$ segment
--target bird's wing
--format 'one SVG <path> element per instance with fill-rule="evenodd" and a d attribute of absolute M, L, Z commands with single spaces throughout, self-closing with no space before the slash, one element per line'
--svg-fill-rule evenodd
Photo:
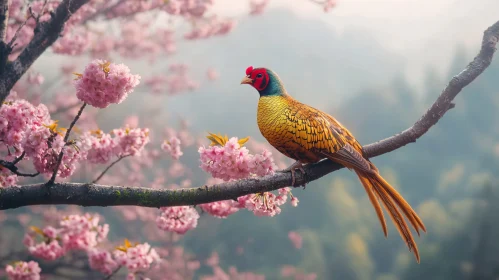
<path fill-rule="evenodd" d="M 333 159 L 349 167 L 355 167 L 361 170 L 370 170 L 370 162 L 363 157 L 362 147 L 349 131 L 344 127 L 335 119 L 331 116 L 310 106 L 297 102 L 292 107 L 296 109 L 287 117 L 293 124 L 292 128 L 294 135 L 293 141 L 310 151 L 318 153 L 325 157 Z"/>

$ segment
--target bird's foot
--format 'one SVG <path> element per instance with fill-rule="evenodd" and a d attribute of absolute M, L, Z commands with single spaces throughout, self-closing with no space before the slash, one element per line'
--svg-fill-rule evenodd
<path fill-rule="evenodd" d="M 281 171 L 282 172 L 291 172 L 292 180 L 292 185 L 293 187 L 297 187 L 299 186 L 295 186 L 296 180 L 295 174 L 296 170 L 297 170 L 301 171 L 304 176 L 306 176 L 306 173 L 304 168 L 303 168 L 304 166 L 301 161 L 297 161 L 287 168 Z M 306 187 L 306 183 L 305 183 L 302 185 L 304 190 Z"/>

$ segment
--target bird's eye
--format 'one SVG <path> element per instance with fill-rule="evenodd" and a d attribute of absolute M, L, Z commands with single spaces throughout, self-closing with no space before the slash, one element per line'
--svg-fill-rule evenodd
<path fill-rule="evenodd" d="M 261 73 L 257 74 L 256 78 L 257 77 L 258 78 L 262 78 L 262 74 Z"/>

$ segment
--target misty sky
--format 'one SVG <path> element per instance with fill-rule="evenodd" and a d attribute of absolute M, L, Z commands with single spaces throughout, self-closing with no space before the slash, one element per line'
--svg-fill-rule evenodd
<path fill-rule="evenodd" d="M 477 50 L 484 30 L 498 19 L 499 1 L 495 0 L 352 0 L 339 0 L 336 8 L 329 13 L 323 13 L 320 7 L 311 3 L 307 0 L 272 0 L 269 8 L 286 7 L 294 11 L 297 15 L 321 20 L 328 23 L 340 33 L 344 30 L 360 29 L 369 31 L 376 39 L 378 44 L 405 57 L 408 77 L 411 82 L 421 85 L 421 75 L 426 65 L 433 65 L 440 71 L 445 71 L 449 65 L 457 43 L 463 44 L 465 47 Z M 216 11 L 222 14 L 233 17 L 246 17 L 248 10 L 248 0 L 216 0 Z M 468 54 L 473 57 L 477 51 Z"/>

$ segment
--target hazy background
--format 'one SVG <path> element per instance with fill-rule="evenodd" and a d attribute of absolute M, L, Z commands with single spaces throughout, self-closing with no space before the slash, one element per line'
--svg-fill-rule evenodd
<path fill-rule="evenodd" d="M 103 127 L 111 127 L 129 114 L 136 114 L 160 124 L 175 124 L 180 117 L 189 120 L 195 133 L 202 135 L 209 131 L 242 137 L 251 135 L 252 141 L 263 141 L 256 124 L 257 91 L 239 83 L 248 65 L 269 67 L 279 74 L 289 92 L 299 100 L 330 113 L 345 125 L 365 144 L 390 136 L 410 126 L 424 113 L 453 75 L 458 74 L 477 54 L 484 30 L 499 19 L 499 2 L 495 0 L 422 0 L 362 1 L 342 0 L 331 13 L 323 13 L 319 7 L 304 0 L 272 0 L 269 8 L 262 16 L 248 17 L 247 1 L 217 0 L 216 11 L 239 20 L 236 29 L 227 36 L 194 43 L 180 42 L 178 54 L 154 62 L 124 60 L 134 72 L 146 78 L 165 70 L 171 62 L 186 62 L 202 86 L 191 93 L 165 98 L 152 97 L 144 87 L 137 90 L 120 106 L 107 111 L 100 121 Z M 384 238 L 378 221 L 361 185 L 351 173 L 342 170 L 310 184 L 306 190 L 296 189 L 293 193 L 300 198 L 299 208 L 285 207 L 277 217 L 254 217 L 252 213 L 241 211 L 225 220 L 203 217 L 198 229 L 188 233 L 183 240 L 184 246 L 201 258 L 215 250 L 219 252 L 223 266 L 235 265 L 241 269 L 264 273 L 268 279 L 278 279 L 280 265 L 289 264 L 319 275 L 318 279 L 496 279 L 499 275 L 498 239 L 499 229 L 497 224 L 499 205 L 497 177 L 499 158 L 499 130 L 496 124 L 499 119 L 499 61 L 496 57 L 489 69 L 458 96 L 455 109 L 449 111 L 441 121 L 417 142 L 386 155 L 373 159 L 383 174 L 414 206 L 427 226 L 428 232 L 417 239 L 422 261 L 418 266 L 391 225 L 388 239 Z M 192 149 L 180 160 L 193 169 L 195 183 L 203 183 L 206 176 L 198 167 L 196 150 Z M 49 78 L 57 73 L 49 69 L 62 58 L 47 54 L 37 62 L 36 68 Z M 304 238 L 303 250 L 294 250 L 286 236 L 290 229 L 299 232 Z M 220 80 L 211 83 L 204 77 L 207 67 L 214 67 L 220 74 Z M 140 110 L 142 105 L 156 109 L 161 113 Z M 244 255 L 237 254 L 237 247 L 244 247 Z M 89 59 L 81 58 L 81 68 Z"/>

